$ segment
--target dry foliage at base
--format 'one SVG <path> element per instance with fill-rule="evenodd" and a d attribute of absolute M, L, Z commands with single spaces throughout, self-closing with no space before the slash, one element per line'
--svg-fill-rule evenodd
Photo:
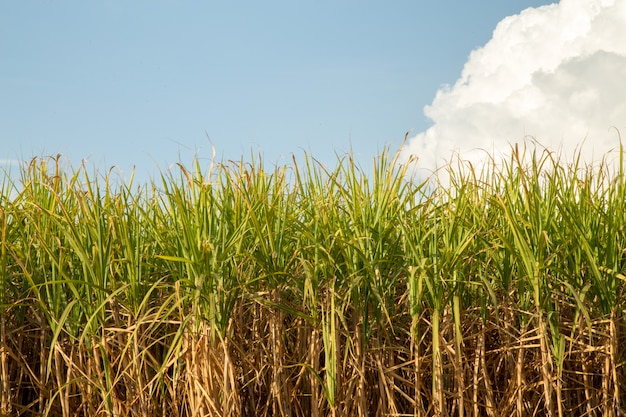
<path fill-rule="evenodd" d="M 0 316 L 0 416 L 315 416 L 618 416 L 626 412 L 626 301 L 626 185 L 622 163 L 613 171 L 605 160 L 594 166 L 559 162 L 553 153 L 515 149 L 510 158 L 477 172 L 463 163 L 449 171 L 450 185 L 406 180 L 408 167 L 382 154 L 368 176 L 348 157 L 340 160 L 332 172 L 305 156 L 304 168 L 295 164 L 267 173 L 259 161 L 212 165 L 205 170 L 197 160 L 192 170 L 182 167 L 146 187 L 113 184 L 108 177 L 91 177 L 85 169 L 64 170 L 59 159 L 35 159 L 23 171 L 19 188 L 6 180 L 0 194 Z"/>

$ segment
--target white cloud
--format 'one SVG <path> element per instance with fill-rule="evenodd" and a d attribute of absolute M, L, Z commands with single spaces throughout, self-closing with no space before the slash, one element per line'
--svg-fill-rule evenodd
<path fill-rule="evenodd" d="M 530 136 L 549 149 L 562 150 L 565 158 L 578 148 L 589 162 L 620 146 L 615 127 L 626 137 L 626 0 L 563 0 L 558 4 L 527 9 L 517 15 L 507 17 L 498 24 L 490 41 L 483 47 L 471 53 L 459 79 L 453 86 L 445 86 L 438 91 L 431 105 L 425 107 L 424 112 L 434 122 L 430 128 L 410 139 L 402 151 L 405 160 L 411 154 L 419 156 L 418 168 L 430 171 L 444 164 L 457 151 L 463 159 L 477 163 L 485 157 L 484 151 L 508 153 L 511 145 Z"/>
<path fill-rule="evenodd" d="M 0 166 L 18 166 L 22 164 L 24 162 L 16 159 L 0 159 Z"/>

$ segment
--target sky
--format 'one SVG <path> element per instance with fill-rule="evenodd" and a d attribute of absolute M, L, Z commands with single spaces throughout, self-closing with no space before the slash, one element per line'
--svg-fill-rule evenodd
<path fill-rule="evenodd" d="M 559 3 L 537 0 L 359 1 L 355 0 L 279 1 L 137 1 L 25 1 L 0 3 L 0 167 L 12 167 L 35 156 L 60 155 L 74 167 L 85 161 L 103 173 L 112 167 L 121 178 L 127 178 L 134 167 L 140 182 L 180 162 L 188 166 L 195 155 L 208 165 L 214 149 L 217 161 L 250 159 L 251 154 L 261 155 L 265 164 L 287 164 L 305 152 L 332 168 L 337 156 L 350 152 L 365 169 L 384 148 L 418 156 L 421 168 L 431 170 L 457 150 L 473 156 L 478 148 L 503 147 L 531 135 L 551 146 L 566 140 L 571 147 L 583 139 L 603 150 L 617 143 L 611 127 L 626 128 L 626 41 L 626 0 L 563 0 Z M 402 147 L 406 132 L 410 140 Z"/>

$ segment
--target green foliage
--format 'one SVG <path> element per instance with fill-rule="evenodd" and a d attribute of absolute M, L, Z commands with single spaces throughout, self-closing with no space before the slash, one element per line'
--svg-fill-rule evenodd
<path fill-rule="evenodd" d="M 40 353 L 45 372 L 38 383 L 45 386 L 60 368 L 59 360 L 98 361 L 101 382 L 76 374 L 97 390 L 109 410 L 113 407 L 114 386 L 130 377 L 131 363 L 115 362 L 112 352 L 132 353 L 134 343 L 140 343 L 146 351 L 133 353 L 143 370 L 136 377 L 161 386 L 151 392 L 157 396 L 172 395 L 168 380 L 188 350 L 186 333 L 199 335 L 208 328 L 211 346 L 227 346 L 241 335 L 263 332 L 264 309 L 283 312 L 279 329 L 299 320 L 322 334 L 323 365 L 306 363 L 302 366 L 315 374 L 330 408 L 339 407 L 340 373 L 352 368 L 362 384 L 367 378 L 365 356 L 375 349 L 403 349 L 401 340 L 411 339 L 416 346 L 424 346 L 424 334 L 431 334 L 432 401 L 444 408 L 444 349 L 439 342 L 447 315 L 451 317 L 454 351 L 464 350 L 468 332 L 481 326 L 463 320 L 478 310 L 484 327 L 504 306 L 513 306 L 511 324 L 522 333 L 535 323 L 547 323 L 545 334 L 560 377 L 578 325 L 591 334 L 593 323 L 623 311 L 626 268 L 626 189 L 622 164 L 613 172 L 607 162 L 583 167 L 579 158 L 565 166 L 551 152 L 515 148 L 509 160 L 495 161 L 480 173 L 467 163 L 449 169 L 450 184 L 437 183 L 435 176 L 423 182 L 409 181 L 410 163 L 403 165 L 385 151 L 375 162 L 372 174 L 364 173 L 349 155 L 339 159 L 337 168 L 330 171 L 305 154 L 304 164 L 266 170 L 261 161 L 214 164 L 205 168 L 197 159 L 189 170 L 182 165 L 148 185 L 113 184 L 109 176 L 90 175 L 85 168 L 63 168 L 60 158 L 34 159 L 22 172 L 21 185 L 5 182 L 0 190 L 0 281 L 3 321 L 11 329 L 37 328 L 41 332 Z M 72 344 L 76 356 L 66 359 L 59 353 Z M 122 328 L 132 338 L 107 337 Z M 273 342 L 291 346 L 288 332 Z M 305 360 L 294 352 L 293 366 Z M 565 332 L 564 322 L 578 323 Z M 70 381 L 57 386 L 59 395 Z"/>

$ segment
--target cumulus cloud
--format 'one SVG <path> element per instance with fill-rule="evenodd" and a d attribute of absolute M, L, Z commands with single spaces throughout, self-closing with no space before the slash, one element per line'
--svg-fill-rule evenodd
<path fill-rule="evenodd" d="M 626 0 L 563 0 L 557 4 L 527 9 L 516 15 L 503 19 L 494 30 L 492 38 L 485 46 L 472 52 L 457 82 L 452 86 L 444 86 L 437 93 L 431 105 L 424 107 L 425 115 L 433 121 L 432 126 L 409 140 L 401 152 L 404 158 L 415 155 L 419 158 L 417 165 L 420 170 L 432 171 L 457 153 L 464 159 L 476 164 L 485 157 L 485 150 L 491 153 L 508 152 L 512 144 L 521 142 L 530 136 L 546 148 L 562 152 L 565 158 L 579 148 L 584 159 L 589 162 L 620 146 L 615 127 L 626 137 Z"/>

